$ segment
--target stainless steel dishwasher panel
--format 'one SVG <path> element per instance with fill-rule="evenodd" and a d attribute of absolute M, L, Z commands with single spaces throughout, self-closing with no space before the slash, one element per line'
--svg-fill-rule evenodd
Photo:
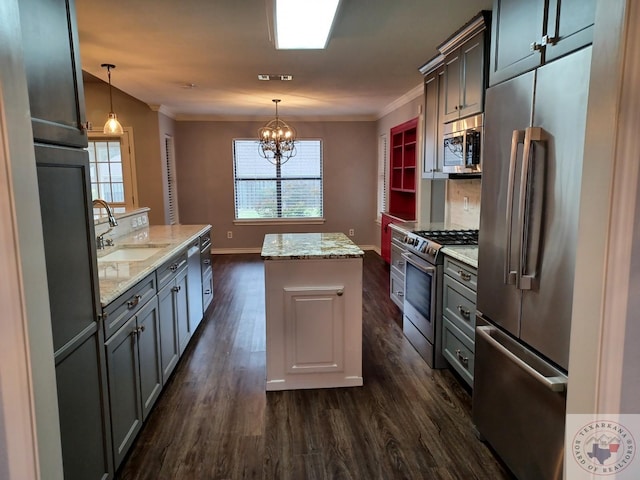
<path fill-rule="evenodd" d="M 473 420 L 480 435 L 490 444 L 519 480 L 562 479 L 564 451 L 564 434 L 567 376 L 500 330 L 479 317 L 476 330 L 473 405 Z"/>
<path fill-rule="evenodd" d="M 192 243 L 187 252 L 187 283 L 188 301 L 189 323 L 191 333 L 193 334 L 203 318 L 202 278 L 200 259 L 200 240 L 196 239 Z"/>

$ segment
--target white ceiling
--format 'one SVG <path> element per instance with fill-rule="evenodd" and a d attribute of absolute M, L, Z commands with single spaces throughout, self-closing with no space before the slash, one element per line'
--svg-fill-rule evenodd
<path fill-rule="evenodd" d="M 343 0 L 327 49 L 322 51 L 277 51 L 270 40 L 266 0 L 140 0 L 128 1 L 78 0 L 76 6 L 80 37 L 82 69 L 106 82 L 106 70 L 99 65 L 110 62 L 118 67 L 112 71 L 112 85 L 152 106 L 162 106 L 162 110 L 179 119 L 202 115 L 210 118 L 263 117 L 273 115 L 272 98 L 281 98 L 279 112 L 285 118 L 338 117 L 376 118 L 392 103 L 420 86 L 422 77 L 417 68 L 437 54 L 436 47 L 482 9 L 491 9 L 492 0 Z M 289 82 L 276 81 L 264 82 L 257 79 L 258 73 L 293 74 L 294 80 Z M 196 84 L 194 89 L 185 88 L 185 84 Z"/>

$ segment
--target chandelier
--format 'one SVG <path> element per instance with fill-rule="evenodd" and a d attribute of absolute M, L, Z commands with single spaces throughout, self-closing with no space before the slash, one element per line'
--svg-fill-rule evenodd
<path fill-rule="evenodd" d="M 275 165 L 282 165 L 296 155 L 295 137 L 296 138 L 295 130 L 278 118 L 278 103 L 282 100 L 278 99 L 272 99 L 276 107 L 276 117 L 258 130 L 259 151 L 259 155 Z"/>

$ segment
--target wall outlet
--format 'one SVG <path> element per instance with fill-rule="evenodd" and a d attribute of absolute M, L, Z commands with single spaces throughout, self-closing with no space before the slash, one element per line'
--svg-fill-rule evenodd
<path fill-rule="evenodd" d="M 348 235 L 352 237 L 353 236 L 355 235 L 355 232 L 353 228 L 351 229 L 349 229 L 348 234 Z"/>
<path fill-rule="evenodd" d="M 228 239 L 232 239 L 233 237 L 233 232 L 231 231 L 227 231 L 227 237 Z"/>
<path fill-rule="evenodd" d="M 463 197 L 463 207 L 464 211 L 468 211 L 469 209 L 469 197 L 465 197 L 467 196 Z"/>

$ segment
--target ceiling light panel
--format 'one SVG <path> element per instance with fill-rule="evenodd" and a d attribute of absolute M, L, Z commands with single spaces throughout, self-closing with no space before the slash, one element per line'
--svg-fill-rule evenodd
<path fill-rule="evenodd" d="M 277 49 L 322 49 L 326 48 L 340 0 L 275 0 L 275 41 Z"/>

